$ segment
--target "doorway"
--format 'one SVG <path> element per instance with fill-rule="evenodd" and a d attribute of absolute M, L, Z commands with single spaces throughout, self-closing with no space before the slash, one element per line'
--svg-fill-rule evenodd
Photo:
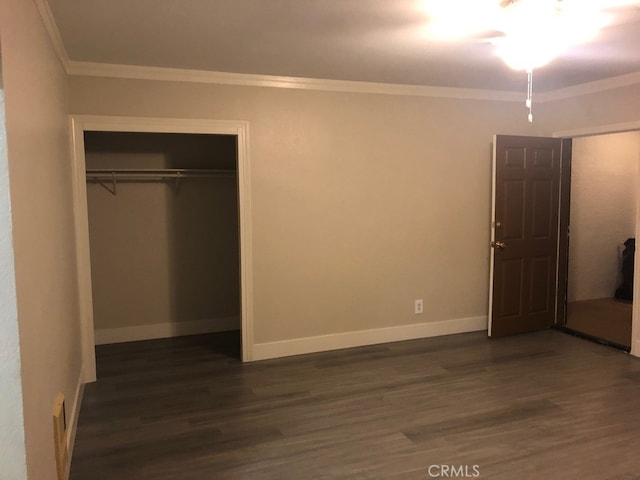
<path fill-rule="evenodd" d="M 498 136 L 494 139 L 494 162 L 492 212 L 489 301 L 489 336 L 522 332 L 553 326 L 563 327 L 565 322 L 568 232 L 569 212 L 569 176 L 571 161 L 571 139 L 592 135 L 637 130 L 640 122 L 634 122 L 629 124 L 605 126 L 556 133 L 553 138 Z M 527 292 L 526 283 L 535 272 L 529 265 L 541 255 L 534 250 L 524 249 L 520 252 L 511 252 L 530 236 L 536 237 L 536 225 L 541 219 L 549 219 L 551 215 L 535 216 L 536 192 L 535 184 L 526 188 L 529 177 L 516 178 L 520 170 L 535 169 L 542 165 L 562 164 L 561 186 L 560 191 L 563 208 L 556 207 L 559 230 L 556 246 L 558 254 L 557 275 L 553 275 L 543 292 L 553 291 L 556 298 L 555 314 L 543 325 L 528 325 L 526 314 L 549 312 L 550 302 L 533 302 L 537 297 Z M 635 308 L 632 313 L 632 324 L 631 353 L 638 357 L 640 353 L 640 316 Z M 511 201 L 501 204 L 495 203 L 500 189 L 511 189 L 516 202 Z M 506 221 L 498 211 L 501 206 L 516 213 L 523 210 L 525 221 L 518 221 L 518 214 Z M 514 271 L 509 282 L 499 281 L 505 275 L 500 275 L 500 270 L 510 269 Z M 630 176 L 637 192 L 640 185 L 640 174 L 636 168 L 636 173 Z M 498 182 L 500 167 L 510 174 L 507 181 Z M 495 328 L 498 321 L 508 328 L 499 331 Z M 638 295 L 638 282 L 633 282 L 634 297 Z M 507 290 L 515 291 L 516 295 L 502 295 Z M 504 254 L 509 251 L 511 255 L 520 255 L 511 259 Z M 634 271 L 638 271 L 636 258 L 634 264 Z M 635 212 L 637 219 L 638 209 L 631 205 Z M 640 222 L 635 221 L 635 233 Z M 640 153 L 636 151 L 636 163 Z M 510 321 L 518 325 L 509 325 Z M 551 237 L 545 233 L 544 238 Z M 557 191 L 554 185 L 551 190 Z"/>
<path fill-rule="evenodd" d="M 248 123 L 239 121 L 213 121 L 177 119 L 85 116 L 80 115 L 71 117 L 72 139 L 74 150 L 74 207 L 76 230 L 77 256 L 83 360 L 83 378 L 85 382 L 96 381 L 95 348 L 95 324 L 93 314 L 94 309 L 92 291 L 86 177 L 86 162 L 84 135 L 86 131 L 105 132 L 135 132 L 233 135 L 237 140 L 237 178 L 240 257 L 240 306 L 241 354 L 243 362 L 252 360 L 253 316 L 251 255 L 252 251 L 251 228 L 250 174 L 248 148 Z"/>
<path fill-rule="evenodd" d="M 637 183 L 640 148 L 640 132 L 627 132 L 614 134 L 587 136 L 574 139 L 571 172 L 570 226 L 567 293 L 567 316 L 565 326 L 570 331 L 624 350 L 629 351 L 632 343 L 632 309 L 635 237 L 638 196 Z"/>
<path fill-rule="evenodd" d="M 540 330 L 552 326 L 557 320 L 557 281 L 561 254 L 559 250 L 560 224 L 560 191 L 562 166 L 570 154 L 570 143 L 555 138 L 497 135 L 494 139 L 492 200 L 489 311 L 488 336 L 497 337 Z"/>
<path fill-rule="evenodd" d="M 86 131 L 84 137 L 87 174 L 87 190 L 95 333 L 96 345 L 209 333 L 235 331 L 236 335 L 226 337 L 230 343 L 223 348 L 239 358 L 239 259 L 237 189 L 237 138 L 233 135 L 130 132 L 102 132 Z"/>

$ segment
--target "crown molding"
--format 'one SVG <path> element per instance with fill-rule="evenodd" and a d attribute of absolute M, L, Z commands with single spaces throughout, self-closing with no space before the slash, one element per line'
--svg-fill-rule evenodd
<path fill-rule="evenodd" d="M 50 38 L 53 47 L 66 73 L 68 73 L 69 69 L 70 61 L 58 28 L 50 8 L 47 0 L 33 0 L 38 10 L 46 30 Z"/>
<path fill-rule="evenodd" d="M 521 101 L 523 96 L 519 92 L 444 87 L 337 80 L 235 73 L 156 67 L 96 63 L 69 61 L 69 75 L 184 82 L 188 82 L 261 87 L 284 88 L 323 91 L 430 97 L 500 101 Z"/>
<path fill-rule="evenodd" d="M 563 88 L 541 93 L 537 95 L 536 101 L 542 103 L 553 101 L 561 100 L 597 93 L 608 90 L 625 87 L 633 85 L 640 84 L 640 71 L 628 74 L 606 78 L 601 80 L 585 83 Z"/>
<path fill-rule="evenodd" d="M 409 96 L 516 102 L 522 102 L 522 92 L 399 84 L 307 78 L 208 71 L 172 68 L 69 61 L 67 71 L 69 75 L 179 82 L 184 82 L 295 89 L 355 93 L 364 93 Z M 640 72 L 636 72 L 536 94 L 536 102 L 543 103 L 581 96 L 633 85 L 640 84 Z"/>
<path fill-rule="evenodd" d="M 578 137 L 598 135 L 636 131 L 640 130 L 640 121 L 631 121 L 633 122 L 628 122 L 595 126 L 554 132 L 552 136 L 558 138 L 574 138 Z"/>
<path fill-rule="evenodd" d="M 514 102 L 523 101 L 521 92 L 493 90 L 368 82 L 250 74 L 221 72 L 174 68 L 83 62 L 70 60 L 47 0 L 33 0 L 39 12 L 48 35 L 63 67 L 68 75 L 201 83 L 310 90 L 355 93 L 367 93 L 393 95 Z M 572 98 L 633 85 L 640 84 L 640 72 L 627 74 L 540 93 L 536 94 L 536 102 L 542 103 Z"/>

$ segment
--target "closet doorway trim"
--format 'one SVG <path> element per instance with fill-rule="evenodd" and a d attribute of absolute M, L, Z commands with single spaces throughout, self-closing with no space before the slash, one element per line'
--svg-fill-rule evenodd
<path fill-rule="evenodd" d="M 253 318 L 251 208 L 250 169 L 249 152 L 249 123 L 244 121 L 177 119 L 142 117 L 98 116 L 88 115 L 70 115 L 70 127 L 73 152 L 72 164 L 73 168 L 73 204 L 74 208 L 79 307 L 83 364 L 82 375 L 84 382 L 96 381 L 95 345 L 90 262 L 84 135 L 84 131 L 101 131 L 165 133 L 218 134 L 233 135 L 237 136 L 237 163 L 240 239 L 241 317 L 242 359 L 245 362 L 253 360 Z"/>

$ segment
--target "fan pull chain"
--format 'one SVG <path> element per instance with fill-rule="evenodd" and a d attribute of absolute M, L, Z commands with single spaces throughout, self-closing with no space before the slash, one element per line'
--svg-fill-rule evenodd
<path fill-rule="evenodd" d="M 528 85 L 527 98 L 525 104 L 529 111 L 528 114 L 528 122 L 531 123 L 533 122 L 532 107 L 532 90 L 533 76 L 533 72 L 532 68 L 527 70 L 528 80 Z"/>

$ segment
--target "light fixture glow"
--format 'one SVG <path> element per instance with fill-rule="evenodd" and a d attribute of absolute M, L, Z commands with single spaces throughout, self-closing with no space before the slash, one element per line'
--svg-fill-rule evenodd
<path fill-rule="evenodd" d="M 640 5 L 640 0 L 423 0 L 422 6 L 428 17 L 427 34 L 430 39 L 448 41 L 471 37 L 487 40 L 496 46 L 496 54 L 512 69 L 528 73 L 528 92 L 526 105 L 529 110 L 528 119 L 532 121 L 531 107 L 533 70 L 546 65 L 570 47 L 593 40 L 601 29 L 612 21 L 606 11 L 625 6 Z"/>
<path fill-rule="evenodd" d="M 501 14 L 501 8 L 498 0 L 424 0 L 422 6 L 429 19 L 426 29 L 427 38 L 439 41 L 450 41 L 457 40 L 482 33 L 487 30 L 487 26 L 495 25 Z"/>
<path fill-rule="evenodd" d="M 595 7 L 595 2 L 571 0 L 517 0 L 507 4 L 503 9 L 501 20 L 500 31 L 504 32 L 504 36 L 496 39 L 492 42 L 497 46 L 497 53 L 509 67 L 518 70 L 528 70 L 546 65 L 569 47 L 592 40 L 608 20 L 608 16 Z"/>

